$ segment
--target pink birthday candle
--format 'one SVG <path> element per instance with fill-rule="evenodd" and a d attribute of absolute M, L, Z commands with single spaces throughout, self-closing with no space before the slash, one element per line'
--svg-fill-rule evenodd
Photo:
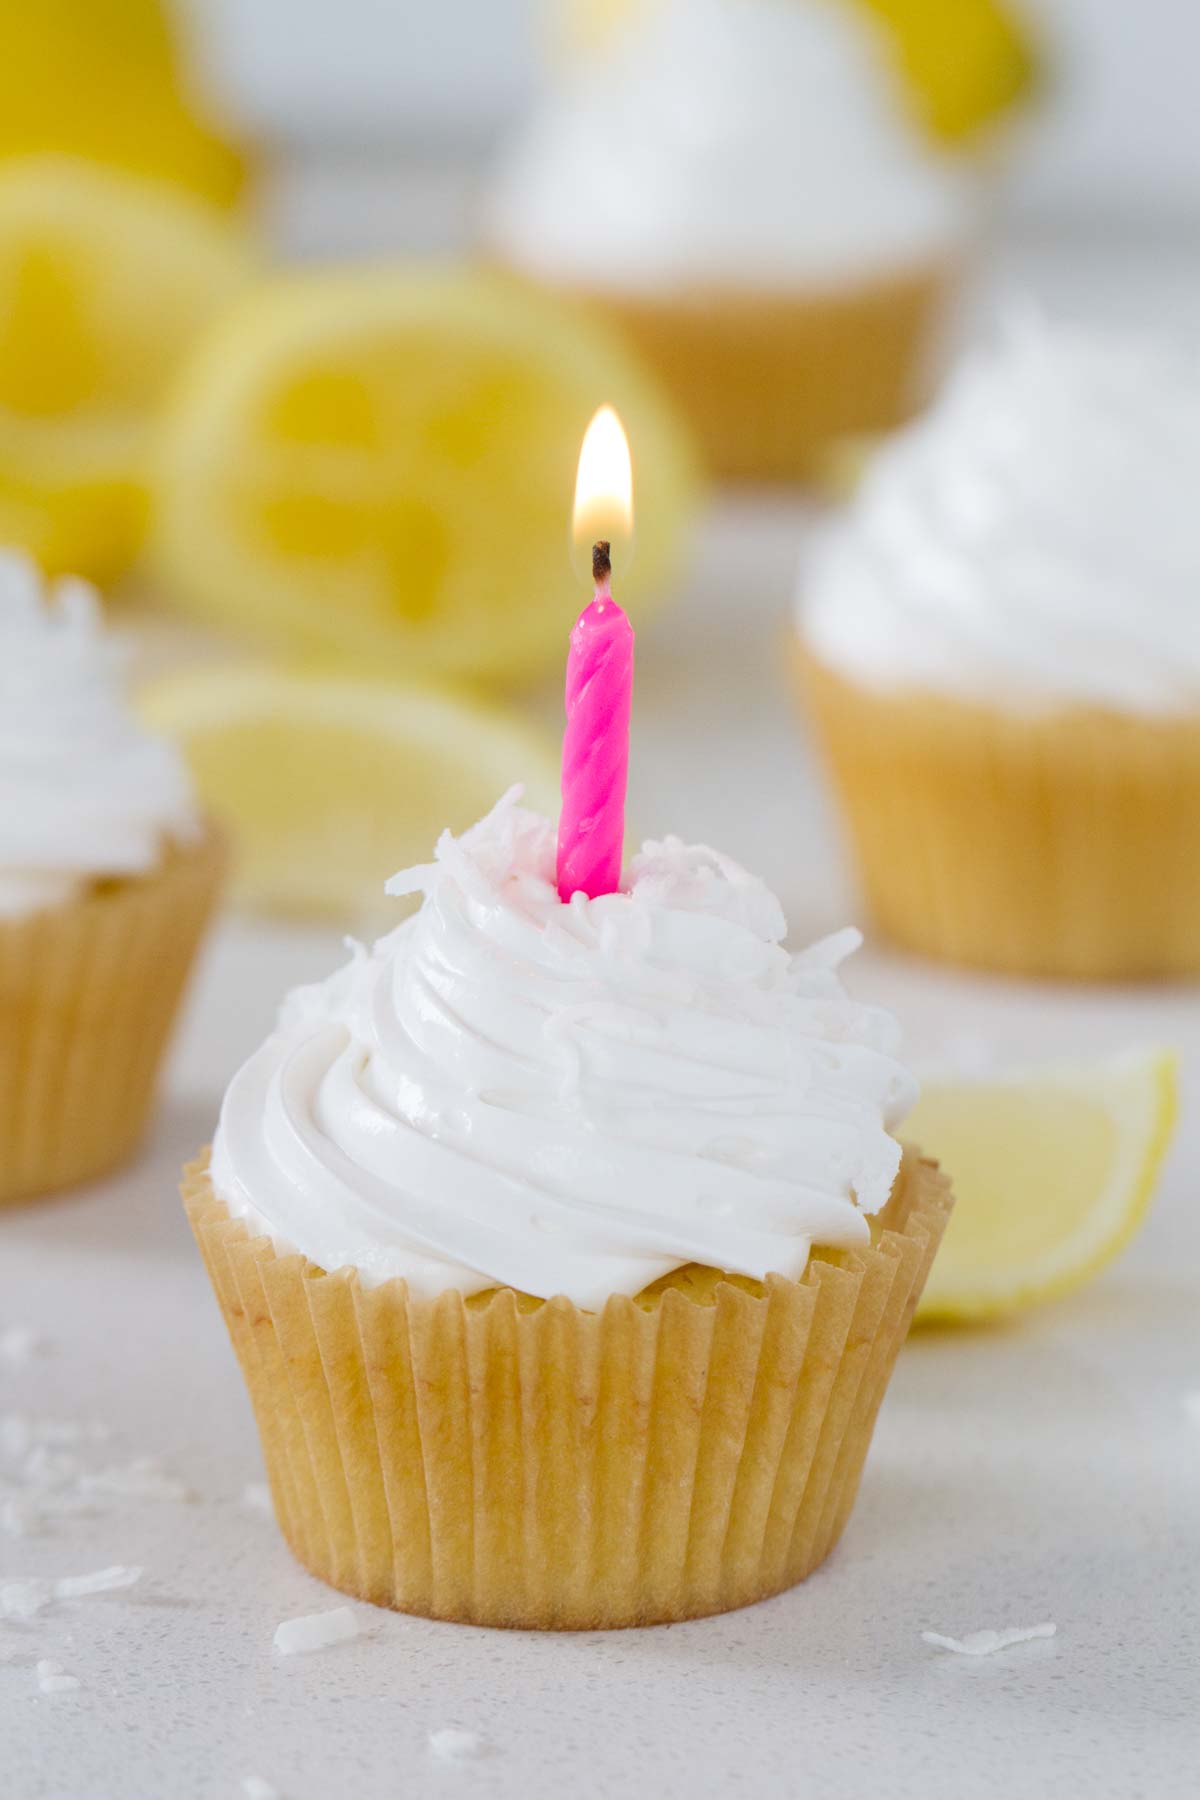
<path fill-rule="evenodd" d="M 634 632 L 627 616 L 611 596 L 610 545 L 599 541 L 593 548 L 592 565 L 596 596 L 580 615 L 571 634 L 565 689 L 566 726 L 562 761 L 562 797 L 557 850 L 557 886 L 564 903 L 580 890 L 591 898 L 619 891 L 622 865 L 634 656 Z"/>

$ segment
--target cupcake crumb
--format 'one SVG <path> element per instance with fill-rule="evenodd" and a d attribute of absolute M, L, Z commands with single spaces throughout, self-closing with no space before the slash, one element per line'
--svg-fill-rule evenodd
<path fill-rule="evenodd" d="M 1055 1637 L 1057 1628 L 1052 1621 L 1025 1628 L 984 1629 L 968 1633 L 961 1639 L 926 1630 L 921 1633 L 922 1641 L 937 1648 L 968 1656 L 984 1656 L 1030 1640 Z"/>
<path fill-rule="evenodd" d="M 359 1627 L 354 1612 L 348 1607 L 339 1607 L 324 1612 L 303 1616 L 279 1623 L 273 1639 L 275 1649 L 283 1655 L 304 1654 L 347 1641 L 358 1635 Z"/>
<path fill-rule="evenodd" d="M 429 1748 L 432 1755 L 442 1760 L 456 1762 L 478 1758 L 485 1753 L 486 1746 L 482 1737 L 476 1732 L 453 1727 L 448 1727 L 429 1732 Z"/>

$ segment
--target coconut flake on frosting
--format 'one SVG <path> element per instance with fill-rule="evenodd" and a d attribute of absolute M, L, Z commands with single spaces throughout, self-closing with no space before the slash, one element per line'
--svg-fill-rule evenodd
<path fill-rule="evenodd" d="M 329 978 L 288 996 L 276 1031 L 235 1076 L 226 1095 L 212 1157 L 213 1188 L 234 1214 L 327 1270 L 353 1265 L 367 1284 L 402 1276 L 416 1294 L 505 1286 L 594 1308 L 692 1261 L 755 1277 L 801 1275 L 813 1244 L 850 1247 L 868 1242 L 867 1216 L 887 1201 L 901 1154 L 891 1131 L 915 1101 L 915 1082 L 897 1060 L 898 1030 L 890 1015 L 850 1000 L 837 967 L 861 940 L 849 931 L 793 956 L 783 948 L 784 914 L 765 886 L 718 852 L 670 839 L 646 845 L 629 867 L 625 892 L 562 904 L 556 895 L 554 826 L 518 805 L 516 789 L 468 833 L 441 837 L 435 862 L 395 878 L 388 891 L 424 894 L 421 910 Z"/>
<path fill-rule="evenodd" d="M 499 254 L 541 276 L 622 291 L 664 291 L 695 281 L 732 289 L 835 283 L 909 268 L 953 253 L 969 225 L 973 184 L 906 116 L 902 83 L 875 24 L 836 0 L 667 0 L 621 34 L 608 57 L 591 61 L 565 90 L 547 99 L 503 166 L 487 211 L 486 232 Z"/>
<path fill-rule="evenodd" d="M 929 413 L 890 440 L 871 462 L 847 514 L 830 527 L 801 577 L 798 623 L 818 659 L 853 680 L 884 691 L 917 689 L 1034 712 L 1074 704 L 1144 715 L 1175 714 L 1200 708 L 1200 516 L 1195 499 L 1200 459 L 1200 352 L 1114 332 L 1049 325 L 1025 315 L 963 363 Z"/>
<path fill-rule="evenodd" d="M 20 916 L 68 899 L 92 879 L 143 874 L 159 863 L 165 843 L 189 841 L 198 827 L 187 771 L 174 746 L 140 727 L 125 698 L 125 653 L 105 631 L 97 596 L 86 583 L 67 578 L 45 587 L 33 564 L 17 553 L 0 552 L 0 918 Z"/>

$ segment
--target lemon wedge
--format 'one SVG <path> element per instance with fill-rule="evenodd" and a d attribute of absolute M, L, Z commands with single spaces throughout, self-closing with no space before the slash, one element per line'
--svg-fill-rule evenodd
<path fill-rule="evenodd" d="M 24 546 L 49 573 L 77 572 L 108 581 L 129 562 L 144 531 L 153 413 L 184 348 L 201 324 L 246 281 L 251 264 L 244 240 L 227 221 L 188 195 L 70 159 L 39 158 L 0 164 L 0 542 Z"/>
<path fill-rule="evenodd" d="M 462 830 L 484 815 L 511 784 L 524 783 L 526 804 L 553 816 L 558 806 L 558 762 L 551 746 L 524 721 L 474 701 L 423 687 L 246 665 L 204 667 L 160 678 L 142 693 L 142 712 L 150 725 L 179 739 L 205 808 L 230 828 L 235 848 L 235 887 L 243 903 L 260 910 L 296 917 L 396 923 L 402 912 L 384 898 L 383 885 L 399 868 L 428 861 L 442 829 Z"/>
<path fill-rule="evenodd" d="M 183 609 L 283 650 L 387 672 L 518 679 L 563 656 L 569 630 L 583 600 L 570 570 L 568 525 L 576 466 L 586 426 L 602 402 L 616 406 L 631 443 L 638 519 L 637 557 L 620 579 L 620 599 L 638 622 L 669 581 L 694 491 L 690 450 L 664 400 L 621 343 L 555 300 L 491 275 L 369 269 L 285 277 L 238 305 L 206 337 L 181 380 L 164 436 L 155 542 L 164 595 Z"/>
<path fill-rule="evenodd" d="M 927 1083 L 904 1135 L 940 1161 L 953 1181 L 956 1205 L 918 1308 L 918 1318 L 959 1322 L 982 1320 L 1072 1291 L 1113 1258 L 1138 1228 L 1152 1196 L 1176 1115 L 1176 1063 L 1170 1051 L 1129 1052 L 1107 1059 L 1041 1068 L 1003 1079 Z"/>

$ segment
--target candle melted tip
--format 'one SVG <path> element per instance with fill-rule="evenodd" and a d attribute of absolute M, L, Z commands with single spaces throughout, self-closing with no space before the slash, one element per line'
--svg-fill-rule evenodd
<path fill-rule="evenodd" d="M 598 587 L 606 586 L 611 576 L 611 546 L 609 540 L 599 540 L 592 547 L 592 578 Z"/>

